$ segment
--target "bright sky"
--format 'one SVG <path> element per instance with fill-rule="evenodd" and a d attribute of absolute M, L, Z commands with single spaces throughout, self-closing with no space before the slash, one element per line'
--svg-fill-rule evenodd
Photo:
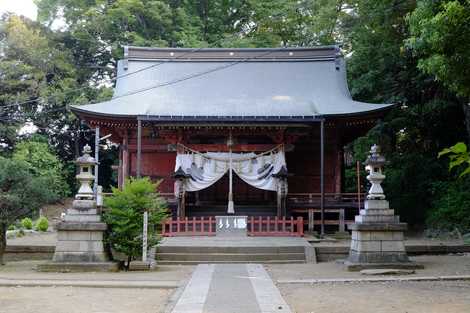
<path fill-rule="evenodd" d="M 37 8 L 33 1 L 34 0 L 0 0 L 0 15 L 6 12 L 12 12 L 18 15 L 23 15 L 35 21 L 37 17 Z"/>

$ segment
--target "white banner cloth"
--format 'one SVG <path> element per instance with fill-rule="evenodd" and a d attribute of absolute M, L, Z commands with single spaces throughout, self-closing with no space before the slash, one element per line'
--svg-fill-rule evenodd
<path fill-rule="evenodd" d="M 276 149 L 269 153 L 258 154 L 252 153 L 232 153 L 232 169 L 243 181 L 256 188 L 265 190 L 278 191 L 278 180 L 271 175 L 278 172 L 284 166 L 286 166 L 285 155 L 283 149 Z M 205 153 L 191 152 L 177 153 L 175 169 L 176 172 L 180 167 L 185 173 L 190 175 L 190 178 L 186 180 L 185 187 L 185 191 L 197 191 L 207 188 L 223 177 L 225 173 L 229 170 L 230 162 L 229 153 L 223 153 L 211 152 Z"/>

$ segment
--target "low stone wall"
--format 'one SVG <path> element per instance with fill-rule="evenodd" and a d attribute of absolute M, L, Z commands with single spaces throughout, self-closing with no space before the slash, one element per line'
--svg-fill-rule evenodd
<path fill-rule="evenodd" d="M 54 254 L 55 246 L 39 246 L 17 245 L 7 245 L 4 257 L 6 262 L 11 261 L 36 260 L 51 260 Z"/>
<path fill-rule="evenodd" d="M 462 253 L 470 253 L 470 245 L 405 245 L 405 248 L 408 255 L 437 255 L 441 254 Z M 347 259 L 349 252 L 349 246 L 315 246 L 317 261 L 320 262 L 325 262 L 332 261 L 340 259 Z"/>
<path fill-rule="evenodd" d="M 8 261 L 37 260 L 52 260 L 55 248 L 55 246 L 38 246 L 16 245 L 10 245 L 6 247 L 5 260 Z M 470 245 L 406 245 L 406 250 L 409 255 L 432 255 L 456 253 L 470 253 Z M 348 256 L 349 250 L 349 246 L 315 246 L 316 257 L 318 262 L 326 262 L 340 259 L 344 259 Z"/>

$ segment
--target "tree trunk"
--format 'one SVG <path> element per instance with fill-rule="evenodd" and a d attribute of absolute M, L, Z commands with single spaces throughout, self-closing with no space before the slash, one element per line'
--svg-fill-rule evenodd
<path fill-rule="evenodd" d="M 131 260 L 132 262 L 132 258 L 133 257 L 129 256 L 128 255 L 127 262 L 125 265 L 125 271 L 129 271 Z"/>
<path fill-rule="evenodd" d="M 469 98 L 469 102 L 464 104 L 463 103 L 464 118 L 467 134 L 467 140 L 469 144 L 470 142 L 470 100 Z"/>
<path fill-rule="evenodd" d="M 4 265 L 4 254 L 6 247 L 6 241 L 7 237 L 6 233 L 7 229 L 7 224 L 3 223 L 0 223 L 0 265 Z"/>

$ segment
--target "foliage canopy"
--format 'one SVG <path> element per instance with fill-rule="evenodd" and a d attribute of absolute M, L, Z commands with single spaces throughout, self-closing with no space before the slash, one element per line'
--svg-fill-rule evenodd
<path fill-rule="evenodd" d="M 0 156 L 0 264 L 3 264 L 3 255 L 6 245 L 6 232 L 9 225 L 19 218 L 35 210 L 39 209 L 41 205 L 50 201 L 56 198 L 55 190 L 51 188 L 51 185 L 47 177 L 36 177 L 31 174 L 28 165 L 21 161 L 9 159 Z"/>

